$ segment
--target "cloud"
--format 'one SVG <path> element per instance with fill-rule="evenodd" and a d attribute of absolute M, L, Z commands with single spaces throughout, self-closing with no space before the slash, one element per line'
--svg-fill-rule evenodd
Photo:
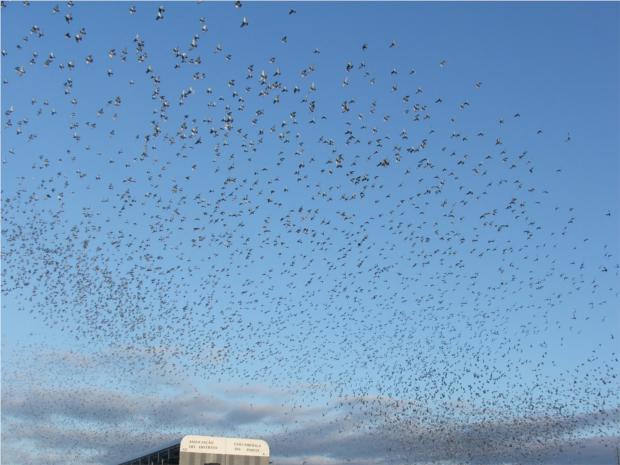
<path fill-rule="evenodd" d="M 525 419 L 516 418 L 500 421 L 475 422 L 469 425 L 444 423 L 441 427 L 426 427 L 407 425 L 403 422 L 398 426 L 387 423 L 371 428 L 360 427 L 355 431 L 355 423 L 349 423 L 344 419 L 324 425 L 319 423 L 286 434 L 276 435 L 269 438 L 273 450 L 294 461 L 300 459 L 312 464 L 311 457 L 322 457 L 338 463 L 414 463 L 419 464 L 436 463 L 498 464 L 502 463 L 537 464 L 605 464 L 613 460 L 613 445 L 619 441 L 620 412 L 618 408 L 602 412 L 588 413 L 568 418 L 551 418 L 543 416 Z M 601 419 L 605 420 L 606 425 L 615 428 L 615 433 L 611 434 L 600 429 L 597 435 L 584 435 L 583 431 L 594 426 L 601 426 Z"/>
<path fill-rule="evenodd" d="M 93 388 L 52 388 L 48 389 L 39 388 L 23 391 L 5 390 L 2 399 L 2 409 L 4 417 L 22 421 L 53 421 L 58 418 L 82 422 L 94 422 L 100 425 L 130 423 L 138 421 L 160 428 L 198 427 L 206 424 L 232 428 L 242 425 L 267 422 L 281 424 L 291 421 L 286 415 L 287 411 L 284 407 L 276 405 L 249 404 L 241 401 L 234 402 L 213 396 L 199 393 L 178 391 L 167 395 L 145 395 Z"/>
<path fill-rule="evenodd" d="M 180 433 L 169 433 L 165 434 L 138 432 L 123 428 L 112 428 L 70 427 L 63 425 L 48 425 L 33 423 L 22 423 L 15 429 L 13 424 L 10 431 L 6 431 L 3 424 L 3 452 L 2 463 L 11 464 L 21 464 L 31 462 L 50 461 L 55 464 L 58 457 L 62 459 L 57 463 L 66 463 L 68 459 L 79 459 L 80 463 L 97 464 L 105 464 L 116 463 L 156 448 L 180 437 Z M 23 460 L 27 457 L 28 461 Z"/>
<path fill-rule="evenodd" d="M 77 388 L 65 390 L 53 390 L 35 389 L 14 394 L 10 391 L 2 398 L 2 408 L 4 416 L 15 417 L 31 421 L 48 420 L 53 416 L 60 416 L 69 417 L 86 421 L 95 421 L 101 423 L 114 423 L 126 420 L 137 414 L 141 407 L 127 397 L 116 393 L 93 389 Z"/>
<path fill-rule="evenodd" d="M 63 452 L 79 455 L 81 463 L 110 465 L 160 446 L 185 434 L 235 435 L 242 428 L 268 440 L 276 464 L 341 465 L 353 463 L 363 465 L 445 463 L 492 464 L 505 463 L 536 464 L 604 464 L 613 459 L 613 443 L 619 439 L 619 434 L 580 435 L 585 430 L 603 425 L 619 425 L 620 408 L 570 417 L 538 417 L 479 422 L 469 424 L 417 425 L 410 420 L 371 422 L 360 412 L 352 415 L 350 410 L 333 408 L 291 415 L 280 405 L 256 405 L 239 401 L 233 402 L 210 396 L 187 393 L 165 399 L 152 396 L 91 389 L 73 389 L 48 391 L 32 389 L 15 397 L 10 395 L 3 398 L 3 446 L 20 454 L 4 455 L 3 464 L 13 464 L 45 461 L 54 465 Z M 270 426 L 279 425 L 281 431 L 263 434 Z M 20 444 L 34 444 L 28 453 L 19 448 Z M 362 399 L 366 407 L 368 399 Z"/>
<path fill-rule="evenodd" d="M 208 393 L 199 390 L 188 382 L 159 383 L 156 377 L 150 385 L 151 392 L 127 390 L 125 386 L 101 388 L 92 376 L 99 370 L 93 360 L 109 360 L 105 355 L 90 356 L 56 353 L 40 357 L 47 363 L 54 359 L 55 370 L 77 370 L 76 377 L 54 384 L 54 378 L 33 370 L 31 377 L 21 372 L 17 383 L 11 373 L 3 372 L 2 412 L 2 464 L 19 465 L 43 461 L 52 465 L 65 463 L 68 455 L 86 465 L 111 465 L 156 448 L 186 434 L 259 437 L 269 440 L 275 465 L 337 465 L 481 464 L 603 465 L 614 461 L 614 444 L 620 437 L 620 407 L 581 413 L 531 413 L 518 416 L 511 410 L 503 412 L 475 408 L 469 404 L 453 403 L 450 417 L 434 416 L 431 406 L 409 400 L 370 396 L 341 398 L 328 405 L 300 407 L 295 391 L 259 385 L 242 386 L 218 385 Z M 150 360 L 147 354 L 129 354 L 143 361 Z"/>
<path fill-rule="evenodd" d="M 422 441 L 416 444 L 403 444 L 401 433 L 383 428 L 351 430 L 352 426 L 345 421 L 319 421 L 291 431 L 267 436 L 275 465 L 343 465 L 347 464 L 366 465 L 451 463 L 486 464 L 503 464 L 604 465 L 613 460 L 614 449 L 612 445 L 619 440 L 618 436 L 600 436 L 557 441 L 553 444 L 541 445 L 534 442 L 519 445 L 521 451 L 510 456 L 502 449 L 491 451 L 485 448 L 477 449 L 479 443 L 468 444 L 464 441 L 471 436 L 465 431 L 459 436 L 447 436 L 441 431 L 428 431 Z M 18 429 L 3 427 L 3 464 L 23 464 L 44 461 L 53 465 L 59 464 L 69 456 L 79 456 L 81 464 L 113 464 L 156 448 L 188 432 L 176 431 L 163 434 L 152 433 L 156 428 L 139 431 L 134 426 L 127 425 L 116 428 L 71 427 L 62 424 L 50 425 L 29 421 L 20 423 Z M 18 448 L 18 444 L 30 441 L 35 447 Z M 486 428 L 491 432 L 496 425 L 501 432 L 502 425 L 487 424 Z M 191 432 L 212 433 L 206 430 Z"/>

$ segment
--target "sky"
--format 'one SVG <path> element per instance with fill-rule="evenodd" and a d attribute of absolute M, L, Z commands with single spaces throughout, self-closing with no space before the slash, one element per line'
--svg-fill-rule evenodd
<path fill-rule="evenodd" d="M 610 463 L 620 436 L 618 383 L 620 210 L 620 8 L 618 3 L 250 2 L 77 2 L 73 3 L 7 2 L 2 10 L 2 463 L 64 462 L 67 454 L 91 464 L 114 464 L 185 433 L 267 438 L 276 463 L 340 464 L 471 463 Z"/>

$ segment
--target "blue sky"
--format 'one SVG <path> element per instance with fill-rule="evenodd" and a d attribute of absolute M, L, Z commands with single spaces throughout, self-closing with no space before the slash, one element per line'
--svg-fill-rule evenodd
<path fill-rule="evenodd" d="M 9 3 L 2 11 L 3 381 L 5 422 L 42 452 L 21 457 L 16 436 L 3 426 L 6 463 L 51 460 L 73 444 L 93 463 L 115 463 L 110 444 L 131 437 L 127 453 L 179 433 L 245 434 L 274 439 L 272 450 L 283 462 L 342 463 L 349 458 L 364 463 L 357 453 L 367 433 L 379 437 L 367 463 L 495 462 L 494 449 L 506 462 L 605 463 L 607 442 L 618 436 L 618 304 L 620 100 L 620 11 L 617 3 L 244 2 L 240 9 L 229 3 L 164 2 L 163 20 L 155 20 L 159 4 L 117 2 L 80 2 L 70 5 Z M 27 408 L 44 391 L 51 400 L 39 407 L 49 441 L 44 444 Z M 135 418 L 99 409 L 100 405 L 136 406 Z M 516 454 L 508 453 L 508 424 L 518 425 Z M 164 406 L 186 412 L 187 422 L 164 415 Z M 426 441 L 444 444 L 445 456 L 432 455 Z M 93 404 L 92 411 L 66 401 L 75 396 Z M 112 424 L 118 436 L 100 436 Z M 157 398 L 162 411 L 147 408 Z M 585 457 L 569 451 L 582 445 Z"/>

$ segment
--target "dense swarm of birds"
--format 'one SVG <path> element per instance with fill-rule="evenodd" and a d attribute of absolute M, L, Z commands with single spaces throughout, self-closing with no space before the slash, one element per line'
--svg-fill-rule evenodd
<path fill-rule="evenodd" d="M 73 47 L 50 51 L 47 32 L 35 24 L 23 37 L 11 37 L 3 47 L 3 93 L 2 292 L 12 311 L 21 311 L 85 344 L 145 351 L 156 361 L 161 377 L 182 372 L 211 379 L 245 378 L 247 382 L 296 387 L 308 402 L 324 395 L 362 420 L 358 428 L 387 428 L 403 441 L 397 453 L 410 460 L 417 446 L 440 432 L 444 460 L 463 456 L 463 451 L 499 450 L 508 461 L 537 460 L 537 447 L 566 442 L 570 424 L 586 411 L 599 415 L 589 428 L 603 432 L 618 418 L 618 358 L 606 351 L 617 329 L 606 327 L 610 308 L 617 304 L 618 262 L 609 245 L 588 242 L 577 228 L 578 212 L 544 185 L 547 178 L 561 175 L 561 161 L 526 148 L 545 136 L 544 128 L 531 128 L 517 108 L 489 122 L 471 114 L 485 81 L 466 83 L 464 96 L 445 95 L 407 62 L 384 68 L 373 63 L 372 48 L 387 58 L 399 42 L 361 44 L 335 69 L 322 73 L 321 49 L 296 52 L 308 60 L 304 69 L 291 69 L 276 51 L 268 61 L 239 64 L 223 43 L 210 36 L 208 10 L 174 38 L 184 44 L 164 49 L 152 46 L 139 31 L 131 39 L 110 35 L 107 55 L 89 50 L 90 32 L 72 3 L 45 5 Z M 586 325 L 603 327 L 600 345 L 568 367 L 560 360 Z M 125 15 L 148 14 L 155 28 L 165 24 L 176 5 L 110 3 L 106 8 L 125 9 Z M 302 4 L 281 7 L 283 30 L 272 32 L 278 48 L 291 47 L 294 21 L 304 21 Z M 237 0 L 238 19 L 233 34 L 246 34 L 254 25 L 250 10 Z M 12 91 L 32 75 L 39 76 L 28 84 L 29 106 Z M 214 60 L 231 74 L 211 76 L 209 63 Z M 435 72 L 450 73 L 450 62 L 438 56 Z M 555 143 L 559 152 L 572 143 L 569 131 Z M 3 3 L 4 15 L 16 14 L 21 5 Z M 487 434 L 490 425 L 504 425 L 500 435 Z"/>

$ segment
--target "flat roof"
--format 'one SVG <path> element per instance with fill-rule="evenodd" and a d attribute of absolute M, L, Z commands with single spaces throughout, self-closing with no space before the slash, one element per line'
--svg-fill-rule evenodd
<path fill-rule="evenodd" d="M 146 461 L 144 462 L 149 463 L 150 459 L 153 455 L 170 452 L 170 453 L 175 452 L 180 449 L 181 438 L 172 442 L 168 442 L 154 450 L 135 456 L 130 459 L 120 463 L 119 465 L 129 465 L 138 462 Z"/>

